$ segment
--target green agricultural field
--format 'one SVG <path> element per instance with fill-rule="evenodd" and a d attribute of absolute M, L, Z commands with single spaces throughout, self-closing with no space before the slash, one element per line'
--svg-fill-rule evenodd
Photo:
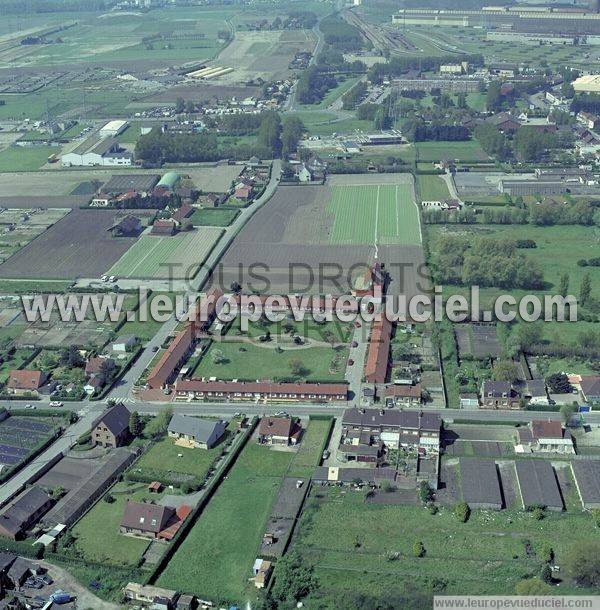
<path fill-rule="evenodd" d="M 448 199 L 450 196 L 446 182 L 439 175 L 417 175 L 417 186 L 421 201 L 436 201 Z"/>
<path fill-rule="evenodd" d="M 343 381 L 348 353 L 348 348 L 315 347 L 286 349 L 281 352 L 275 351 L 276 344 L 269 343 L 258 345 L 243 342 L 225 343 L 213 342 L 199 363 L 194 373 L 194 377 L 215 377 L 219 379 L 234 379 L 254 381 L 258 379 L 287 379 L 296 378 L 309 381 Z M 292 365 L 293 361 L 300 361 L 303 371 L 298 375 L 292 374 Z"/>
<path fill-rule="evenodd" d="M 256 597 L 256 588 L 247 582 L 251 575 L 251 568 L 258 551 L 262 534 L 283 477 L 289 466 L 293 453 L 274 451 L 249 441 L 236 463 L 211 500 L 198 520 L 157 581 L 157 585 L 192 592 L 203 598 L 223 602 L 240 602 L 247 599 L 251 601 Z"/>
<path fill-rule="evenodd" d="M 74 547 L 76 553 L 80 554 L 86 561 L 121 566 L 136 566 L 151 541 L 120 534 L 119 529 L 127 500 L 141 501 L 145 498 L 150 498 L 146 485 L 138 483 L 118 483 L 108 491 L 115 501 L 110 503 L 102 499 L 75 525 L 72 531 L 76 539 Z M 152 494 L 153 499 L 158 499 L 161 494 Z M 99 535 L 98 524 L 102 523 L 102 531 Z"/>
<path fill-rule="evenodd" d="M 330 240 L 331 245 L 352 244 L 417 245 L 421 244 L 419 213 L 413 198 L 412 186 L 408 184 L 393 185 L 334 186 L 331 200 L 327 203 L 326 212 L 334 216 L 334 222 Z"/>
<path fill-rule="evenodd" d="M 238 209 L 223 209 L 203 208 L 195 211 L 190 218 L 190 219 L 194 226 L 211 226 L 222 227 L 229 226 L 239 214 Z"/>
<path fill-rule="evenodd" d="M 320 464 L 323 448 L 333 424 L 333 419 L 315 419 L 311 418 L 307 428 L 302 437 L 299 449 L 292 461 L 288 475 L 292 477 L 309 477 L 313 475 L 315 468 Z"/>
<path fill-rule="evenodd" d="M 319 583 L 316 599 L 308 598 L 306 608 L 335 609 L 339 595 L 357 593 L 389 600 L 391 596 L 414 595 L 420 598 L 410 608 L 430 608 L 432 593 L 487 595 L 512 593 L 518 581 L 540 571 L 541 559 L 526 554 L 526 544 L 530 543 L 534 553 L 539 553 L 544 545 L 554 548 L 557 564 L 562 565 L 566 549 L 588 539 L 592 518 L 567 500 L 568 512 L 549 514 L 541 521 L 537 521 L 532 514 L 515 510 L 493 511 L 473 511 L 467 523 L 460 523 L 449 508 L 441 508 L 438 514 L 432 516 L 425 507 L 384 505 L 365 502 L 364 493 L 330 488 L 318 489 L 308 501 L 292 548 L 300 553 L 306 563 L 313 566 Z M 416 541 L 421 541 L 427 551 L 423 558 L 414 558 L 412 547 Z M 562 585 L 561 591 L 564 595 L 570 586 Z"/>
<path fill-rule="evenodd" d="M 29 147 L 11 146 L 0 152 L 0 172 L 12 172 L 33 171 L 37 170 L 46 163 L 49 156 L 56 153 L 60 152 L 60 148 L 48 146 L 33 146 Z"/>
<path fill-rule="evenodd" d="M 196 268 L 201 265 L 216 244 L 222 234 L 222 230 L 217 228 L 201 228 L 201 229 L 168 237 L 144 235 L 113 265 L 107 273 L 119 277 L 154 278 L 164 278 L 168 277 L 179 278 L 187 277 L 195 272 L 192 268 Z"/>

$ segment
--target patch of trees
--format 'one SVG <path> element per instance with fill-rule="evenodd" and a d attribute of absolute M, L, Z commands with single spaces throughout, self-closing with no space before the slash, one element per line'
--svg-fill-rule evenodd
<path fill-rule="evenodd" d="M 438 71 L 441 64 L 456 63 L 465 61 L 474 66 L 483 66 L 483 55 L 479 54 L 464 54 L 462 55 L 450 55 L 434 57 L 393 57 L 386 63 L 375 63 L 368 71 L 368 80 L 380 83 L 387 76 L 399 76 L 406 73 L 411 70 L 417 70 L 425 72 L 430 71 Z"/>
<path fill-rule="evenodd" d="M 595 258 L 585 259 L 580 259 L 577 261 L 577 265 L 581 267 L 591 266 L 596 267 L 600 267 L 600 257 L 593 257 Z"/>
<path fill-rule="evenodd" d="M 574 203 L 563 205 L 555 205 L 548 203 L 542 203 L 529 206 L 529 222 L 539 226 L 566 225 L 579 224 L 587 226 L 593 225 L 595 221 L 596 208 L 593 203 L 585 201 L 578 201 Z"/>
<path fill-rule="evenodd" d="M 455 235 L 445 235 L 438 238 L 434 263 L 437 281 L 441 283 L 471 285 L 477 285 L 481 287 L 497 287 L 509 289 L 519 288 L 526 289 L 540 289 L 544 287 L 543 274 L 537 263 L 518 252 L 516 241 L 479 237 L 473 240 L 469 238 Z"/>
<path fill-rule="evenodd" d="M 213 161 L 225 158 L 244 159 L 254 155 L 264 158 L 275 157 L 279 156 L 281 152 L 281 120 L 278 114 L 274 112 L 265 112 L 258 115 L 257 144 L 237 144 L 231 145 L 220 143 L 215 132 L 205 132 L 198 134 L 181 134 L 165 132 L 156 129 L 147 134 L 140 137 L 136 145 L 135 151 L 136 157 L 154 165 L 159 165 L 165 162 L 190 162 Z M 254 119 L 249 124 L 253 124 Z"/>
<path fill-rule="evenodd" d="M 297 83 L 296 90 L 296 95 L 299 102 L 306 104 L 312 104 L 320 102 L 328 91 L 336 86 L 337 82 L 334 76 L 323 71 L 316 66 L 311 66 L 302 73 Z"/>
<path fill-rule="evenodd" d="M 374 120 L 376 114 L 380 106 L 379 104 L 371 103 L 370 102 L 359 105 L 357 109 L 357 118 L 361 120 Z"/>
<path fill-rule="evenodd" d="M 282 154 L 284 157 L 297 151 L 298 143 L 307 129 L 298 117 L 290 116 L 286 116 L 283 121 L 281 132 L 281 140 Z"/>
<path fill-rule="evenodd" d="M 411 142 L 430 141 L 464 141 L 470 139 L 470 133 L 468 129 L 461 125 L 441 124 L 427 124 L 423 121 L 417 118 L 413 118 L 406 121 L 403 131 L 406 138 Z"/>
<path fill-rule="evenodd" d="M 317 57 L 317 66 L 324 71 L 350 72 L 357 73 L 361 73 L 365 72 L 366 68 L 365 64 L 358 60 L 351 62 L 346 61 L 342 52 L 334 47 L 326 46 Z"/>
<path fill-rule="evenodd" d="M 343 19 L 336 15 L 331 15 L 323 19 L 320 24 L 320 29 L 323 34 L 326 44 L 330 45 L 341 51 L 348 52 L 357 51 L 363 48 L 363 39 L 359 29 L 348 23 Z"/>
<path fill-rule="evenodd" d="M 292 23 L 300 29 L 311 29 L 316 25 L 318 18 L 314 12 L 302 10 L 289 10 L 288 17 L 284 22 L 284 27 L 290 27 Z"/>
<path fill-rule="evenodd" d="M 219 119 L 219 127 L 229 135 L 247 135 L 256 133 L 260 127 L 263 118 L 261 114 L 256 114 L 240 113 L 242 114 L 224 115 Z"/>
<path fill-rule="evenodd" d="M 474 131 L 474 135 L 483 149 L 488 155 L 500 160 L 505 160 L 509 158 L 512 153 L 510 145 L 507 138 L 492 125 L 487 124 L 483 124 L 476 127 Z"/>
<path fill-rule="evenodd" d="M 559 147 L 559 140 L 557 135 L 553 133 L 548 133 L 531 126 L 522 126 L 517 131 L 514 137 L 513 146 L 515 156 L 518 160 L 527 162 L 542 160 L 547 151 Z"/>
<path fill-rule="evenodd" d="M 576 94 L 571 103 L 570 111 L 576 113 L 583 111 L 595 114 L 600 114 L 600 94 L 592 93 L 586 94 Z"/>
<path fill-rule="evenodd" d="M 343 109 L 348 110 L 352 110 L 356 108 L 359 102 L 363 99 L 367 92 L 367 84 L 361 81 L 356 83 L 353 87 L 342 96 L 342 103 Z"/>

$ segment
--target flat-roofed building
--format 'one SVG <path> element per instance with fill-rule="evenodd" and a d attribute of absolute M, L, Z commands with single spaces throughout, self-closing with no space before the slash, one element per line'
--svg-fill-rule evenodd
<path fill-rule="evenodd" d="M 112 138 L 91 137 L 72 150 L 61 157 L 62 165 L 66 167 L 77 166 L 131 166 L 133 161 L 133 154 L 121 148 L 116 140 Z"/>

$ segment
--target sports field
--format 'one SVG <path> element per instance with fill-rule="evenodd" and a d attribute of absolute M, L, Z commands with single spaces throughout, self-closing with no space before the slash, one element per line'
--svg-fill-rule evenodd
<path fill-rule="evenodd" d="M 205 260 L 224 231 L 218 228 L 204 228 L 170 237 L 163 237 L 148 235 L 144 235 L 108 270 L 108 274 L 123 278 L 169 278 L 180 279 L 193 275 L 198 266 Z"/>
<path fill-rule="evenodd" d="M 419 216 L 417 208 L 414 202 L 412 185 L 406 184 L 389 185 L 370 185 L 333 186 L 332 197 L 325 210 L 334 216 L 334 223 L 330 235 L 330 244 L 335 245 L 349 244 L 406 245 L 420 245 L 421 241 Z"/>

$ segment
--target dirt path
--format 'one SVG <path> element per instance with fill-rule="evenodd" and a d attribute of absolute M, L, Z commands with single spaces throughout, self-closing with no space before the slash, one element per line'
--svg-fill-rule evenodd
<path fill-rule="evenodd" d="M 124 606 L 105 601 L 96 596 L 79 583 L 69 572 L 62 568 L 46 561 L 36 561 L 48 570 L 50 575 L 54 580 L 53 588 L 58 589 L 63 589 L 77 597 L 76 608 L 83 610 L 91 609 L 98 610 L 118 610 Z"/>

